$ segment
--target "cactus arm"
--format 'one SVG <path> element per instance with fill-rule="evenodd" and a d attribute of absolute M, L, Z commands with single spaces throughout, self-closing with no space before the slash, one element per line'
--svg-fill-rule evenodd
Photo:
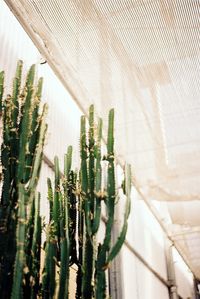
<path fill-rule="evenodd" d="M 55 235 L 59 243 L 60 237 L 60 224 L 59 226 L 60 218 L 60 177 L 59 162 L 58 157 L 56 157 L 54 158 L 55 176 L 55 183 L 54 196 L 53 213 L 53 223 L 54 227 Z"/>
<path fill-rule="evenodd" d="M 109 112 L 109 124 L 108 129 L 107 150 L 108 169 L 107 186 L 107 197 L 106 204 L 107 210 L 108 216 L 107 214 L 108 219 L 106 225 L 106 230 L 105 237 L 103 243 L 101 252 L 103 256 L 107 250 L 109 250 L 111 238 L 111 232 L 114 219 L 115 195 L 116 197 L 115 188 L 115 178 L 114 157 L 114 111 L 112 108 Z"/>
<path fill-rule="evenodd" d="M 40 194 L 37 192 L 34 197 L 32 202 L 31 217 L 29 217 L 29 221 L 27 227 L 27 234 L 26 240 L 27 238 L 27 243 L 25 251 L 26 259 L 26 267 L 27 271 L 24 275 L 25 282 L 23 286 L 23 297 L 25 298 L 36 299 L 40 289 L 39 282 L 40 261 L 41 243 L 41 228 L 40 205 Z"/>
<path fill-rule="evenodd" d="M 69 146 L 67 150 L 67 154 L 65 155 L 64 168 L 64 174 L 65 178 L 67 178 L 69 173 L 71 169 L 72 161 L 72 153 L 73 149 L 72 146 Z"/>
<path fill-rule="evenodd" d="M 110 249 L 111 237 L 111 233 L 112 227 L 114 220 L 115 194 L 115 181 L 114 158 L 114 111 L 112 108 L 109 112 L 108 136 L 107 139 L 107 153 L 108 167 L 107 190 L 107 197 L 106 201 L 107 215 L 108 219 L 107 219 L 105 235 L 103 242 L 103 245 L 99 244 L 98 251 L 96 266 L 96 299 L 101 299 L 106 297 L 106 282 L 105 273 L 107 254 Z"/>
<path fill-rule="evenodd" d="M 94 156 L 95 154 L 95 150 L 94 145 L 95 147 L 94 130 L 94 105 L 91 105 L 89 109 L 89 161 L 88 169 L 89 167 L 88 175 L 88 191 L 89 195 L 88 197 L 89 203 L 88 203 L 90 211 L 90 215 L 88 215 L 92 218 L 91 221 L 91 225 L 92 225 L 94 217 L 94 200 L 95 174 L 95 160 Z"/>
<path fill-rule="evenodd" d="M 54 296 L 56 283 L 55 282 L 55 272 L 56 268 L 55 264 L 56 252 L 56 242 L 54 230 L 53 223 L 50 223 L 48 227 L 48 231 L 47 235 L 45 251 L 45 260 L 43 272 L 42 277 L 42 298 L 45 299 L 53 299 Z"/>
<path fill-rule="evenodd" d="M 14 179 L 11 183 L 11 189 L 15 190 L 17 189 L 16 184 L 17 178 L 17 168 L 18 164 L 17 161 L 19 154 L 19 133 L 18 129 L 19 111 L 19 102 L 20 92 L 21 82 L 22 70 L 23 64 L 21 60 L 17 62 L 17 65 L 15 77 L 13 81 L 13 91 L 12 96 L 10 99 L 11 111 L 10 118 L 11 116 L 10 129 L 10 169 L 11 177 L 15 177 L 16 179 Z"/>
<path fill-rule="evenodd" d="M 26 92 L 25 101 L 23 105 L 21 110 L 22 112 L 22 117 L 20 122 L 19 131 L 20 135 L 19 144 L 20 151 L 19 152 L 19 160 L 18 171 L 17 175 L 19 182 L 24 183 L 28 182 L 27 181 L 26 172 L 26 156 L 28 152 L 28 143 L 30 136 L 31 120 L 30 116 L 31 110 L 31 101 L 33 93 L 33 86 L 35 71 L 35 66 L 33 65 L 30 69 L 28 74 L 27 76 L 25 92 Z"/>
<path fill-rule="evenodd" d="M 31 294 L 30 299 L 36 299 L 39 291 L 40 265 L 41 244 L 41 225 L 40 206 L 40 193 L 37 193 L 35 197 L 34 206 L 35 206 L 34 221 L 34 228 L 32 246 L 31 250 L 32 260 L 32 269 L 31 281 L 30 283 L 32 287 L 31 290 Z"/>
<path fill-rule="evenodd" d="M 88 152 L 86 140 L 86 121 L 84 115 L 81 118 L 81 184 L 83 203 L 84 215 L 86 227 L 86 235 L 84 244 L 83 265 L 82 270 L 84 274 L 82 281 L 82 297 L 83 299 L 87 298 L 88 299 L 92 298 L 92 288 L 91 281 L 92 277 L 93 261 L 93 247 L 91 227 L 90 200 L 90 187 L 91 183 L 90 179 L 92 174 L 90 173 L 91 169 L 90 170 L 91 164 L 91 156 L 89 156 L 89 172 L 88 174 L 87 156 Z M 91 110 L 90 113 L 90 127 L 92 122 L 91 119 Z M 89 142 L 91 146 L 91 141 L 89 141 Z M 90 133 L 91 136 L 91 130 Z"/>
<path fill-rule="evenodd" d="M 69 291 L 68 292 L 69 284 L 69 238 L 64 237 L 66 238 L 61 239 L 61 262 L 60 277 L 59 286 L 58 299 L 68 299 L 68 295 Z"/>
<path fill-rule="evenodd" d="M 20 59 L 20 61 L 18 61 L 17 66 L 15 77 L 13 82 L 13 86 L 12 103 L 12 116 L 11 114 L 12 122 L 12 128 L 17 128 L 18 124 L 17 125 L 18 119 L 19 101 L 20 89 L 21 83 L 21 79 L 23 63 Z"/>
<path fill-rule="evenodd" d="M 2 189 L 3 189 L 1 201 L 2 205 L 5 207 L 12 203 L 12 200 L 9 195 L 10 195 L 10 184 L 11 180 L 10 163 L 10 138 L 11 118 L 11 106 L 10 104 L 11 100 L 11 96 L 8 95 L 4 101 L 3 104 L 3 141 L 1 147 L 1 159 L 3 174 L 3 185 Z"/>
<path fill-rule="evenodd" d="M 17 162 L 17 158 L 19 154 L 19 135 L 18 128 L 19 108 L 19 102 L 20 90 L 21 82 L 22 68 L 23 64 L 20 60 L 17 65 L 17 67 L 15 77 L 13 83 L 13 93 L 11 99 L 11 116 L 10 143 L 10 162 L 11 176 L 14 177 L 16 176 Z"/>
<path fill-rule="evenodd" d="M 30 280 L 32 276 L 32 260 L 33 262 L 32 256 L 33 258 L 32 251 L 33 238 L 34 230 L 35 210 L 35 197 L 32 198 L 34 199 L 30 202 L 29 203 L 30 206 L 29 216 L 27 216 L 27 227 L 26 232 L 25 247 L 26 265 L 26 269 L 28 269 L 24 275 L 23 281 L 24 279 L 23 288 L 23 296 L 26 298 L 30 298 L 30 291 L 31 293 L 30 284 Z"/>
<path fill-rule="evenodd" d="M 86 134 L 86 123 L 85 116 L 82 116 L 81 119 L 81 124 L 80 143 L 81 149 L 80 153 L 81 159 L 81 187 L 84 194 L 86 196 L 88 192 L 88 183 L 87 158 L 87 151 Z"/>
<path fill-rule="evenodd" d="M 116 256 L 119 252 L 125 240 L 128 224 L 128 218 L 130 213 L 131 201 L 131 167 L 130 165 L 126 165 L 125 170 L 125 181 L 126 199 L 126 204 L 125 208 L 124 219 L 122 229 L 118 238 L 115 244 L 111 250 L 108 257 L 106 264 L 109 264 Z"/>
<path fill-rule="evenodd" d="M 76 196 L 74 190 L 75 190 L 76 182 L 76 173 L 75 173 L 72 171 L 71 170 L 68 176 L 68 209 L 69 225 L 69 229 L 70 249 L 70 266 L 75 263 L 77 262 L 77 258 L 76 241 L 77 220 L 77 215 Z"/>
<path fill-rule="evenodd" d="M 49 218 L 51 222 L 53 218 L 53 192 L 51 180 L 49 177 L 47 180 L 48 195 L 47 198 L 48 196 L 49 206 Z"/>
<path fill-rule="evenodd" d="M 84 218 L 82 202 L 82 198 L 79 194 L 78 199 L 78 208 L 79 206 L 78 213 L 78 263 L 77 265 L 78 267 L 76 279 L 76 299 L 81 299 L 82 294 L 81 290 L 83 273 L 82 274 L 83 256 L 83 243 L 84 225 Z"/>
<path fill-rule="evenodd" d="M 86 132 L 86 121 L 85 116 L 82 116 L 81 119 L 81 123 L 80 142 L 81 152 L 80 150 L 81 162 L 81 188 L 84 200 L 83 199 L 84 211 L 86 216 L 85 218 L 86 222 L 86 226 L 88 234 L 91 235 L 91 224 L 89 212 L 90 212 L 89 207 L 90 209 L 88 194 L 88 176 L 87 161 L 88 149 L 87 151 Z"/>
<path fill-rule="evenodd" d="M 62 215 L 60 221 L 60 250 L 61 254 L 60 261 L 60 275 L 59 284 L 58 299 L 67 299 L 68 297 L 68 293 L 69 273 L 69 241 L 68 222 L 68 205 L 66 204 L 67 205 L 64 204 L 62 208 Z M 60 199 L 61 203 L 62 199 Z"/>
<path fill-rule="evenodd" d="M 65 194 L 65 201 L 68 206 L 68 216 L 69 220 L 68 223 L 69 233 L 70 253 L 70 265 L 71 265 L 77 262 L 76 238 L 76 224 L 77 216 L 76 197 L 75 192 L 77 175 L 75 172 L 71 170 L 72 160 L 72 146 L 69 146 L 67 152 L 65 156 L 64 170 L 65 182 L 64 186 Z"/>
<path fill-rule="evenodd" d="M 83 252 L 83 259 L 82 276 L 83 274 L 82 283 L 82 297 L 80 298 L 87 299 L 91 299 L 93 295 L 92 275 L 93 275 L 94 255 L 93 241 L 86 231 L 85 234 L 85 242 L 83 243 L 84 247 Z"/>
<path fill-rule="evenodd" d="M 27 179 L 29 179 L 31 175 L 32 165 L 36 148 L 39 134 L 40 129 L 39 110 L 39 105 L 41 98 L 43 82 L 43 80 L 41 77 L 38 81 L 38 83 L 36 91 L 34 96 L 32 100 L 31 115 L 31 119 L 30 134 L 29 143 L 28 152 L 26 156 L 26 175 Z"/>
<path fill-rule="evenodd" d="M 4 73 L 2 70 L 0 73 L 0 115 L 2 112 L 2 106 L 3 106 L 2 102 L 4 89 Z"/>
<path fill-rule="evenodd" d="M 60 175 L 59 172 L 59 166 L 58 159 L 56 156 L 54 160 L 55 174 L 55 188 L 54 193 L 51 183 L 50 179 L 48 179 L 48 198 L 50 202 L 50 217 L 49 224 L 47 228 L 46 238 L 45 255 L 45 259 L 43 271 L 42 276 L 42 299 L 53 299 L 55 291 L 56 285 L 55 277 L 56 267 L 57 253 L 58 235 L 59 225 L 58 227 L 59 217 L 59 210 L 60 212 L 59 203 L 59 189 L 58 191 L 60 181 L 59 180 Z"/>
<path fill-rule="evenodd" d="M 95 193 L 94 212 L 94 217 L 92 231 L 93 235 L 97 233 L 99 227 L 101 215 L 101 185 L 102 177 L 101 158 L 101 150 L 102 130 L 102 119 L 99 119 L 98 124 L 97 131 L 97 135 L 96 154 L 96 168 L 95 187 Z"/>
<path fill-rule="evenodd" d="M 68 150 L 66 156 L 65 154 L 64 167 L 64 180 L 63 187 L 64 191 L 63 202 L 63 216 L 61 220 L 60 227 L 60 233 L 61 237 L 60 244 L 61 255 L 60 272 L 59 288 L 58 295 L 58 299 L 67 299 L 68 297 L 69 289 L 68 291 L 69 285 L 69 264 L 70 248 L 69 227 L 69 220 L 68 222 L 69 217 L 68 206 L 69 208 L 68 199 L 68 176 L 71 168 L 72 154 L 72 147 L 68 147 Z"/>
<path fill-rule="evenodd" d="M 39 135 L 36 149 L 34 159 L 32 171 L 30 181 L 28 186 L 28 190 L 29 192 L 36 187 L 39 177 L 41 165 L 42 158 L 43 154 L 43 150 L 46 132 L 47 131 L 46 116 L 48 108 L 46 104 L 45 104 L 43 108 L 43 111 L 41 116 L 40 125 Z"/>
<path fill-rule="evenodd" d="M 17 235 L 17 250 L 15 262 L 12 291 L 11 295 L 11 299 L 21 298 L 23 273 L 23 271 L 25 264 L 25 258 L 24 253 L 25 241 L 26 221 L 26 208 L 25 203 L 26 201 L 25 196 L 26 198 L 24 187 L 21 183 L 19 186 L 19 205 L 18 214 Z"/>
<path fill-rule="evenodd" d="M 59 163 L 57 157 L 54 158 L 55 176 L 55 186 L 53 200 L 52 217 L 52 221 L 49 223 L 47 237 L 46 241 L 45 256 L 45 263 L 43 271 L 42 286 L 42 295 L 44 299 L 52 299 L 54 295 L 55 291 L 56 284 L 55 279 L 56 264 L 57 258 L 57 246 L 60 234 L 59 227 L 59 222 L 60 210 L 59 203 L 60 182 Z"/>

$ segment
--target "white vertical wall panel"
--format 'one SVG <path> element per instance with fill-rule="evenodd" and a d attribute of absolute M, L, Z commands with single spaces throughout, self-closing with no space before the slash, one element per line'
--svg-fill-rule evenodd
<path fill-rule="evenodd" d="M 165 251 L 165 244 L 163 231 L 158 223 L 154 218 L 144 202 L 139 196 L 136 191 L 135 191 L 132 197 L 132 206 L 127 235 L 127 239 L 131 246 L 135 248 L 136 251 L 140 253 L 141 256 L 150 264 L 153 269 L 157 272 L 167 281 L 167 273 Z"/>
<path fill-rule="evenodd" d="M 173 248 L 173 256 L 175 271 L 176 282 L 178 287 L 178 293 L 183 299 L 194 298 L 194 287 L 193 276 L 191 272 L 187 266 L 185 264 L 182 258 L 179 254 L 175 248 Z"/>
<path fill-rule="evenodd" d="M 128 248 L 124 247 L 122 253 L 123 262 L 122 263 L 123 272 L 124 290 L 123 289 L 125 299 L 168 299 L 169 295 L 167 287 L 158 280 L 134 255 L 130 252 Z"/>

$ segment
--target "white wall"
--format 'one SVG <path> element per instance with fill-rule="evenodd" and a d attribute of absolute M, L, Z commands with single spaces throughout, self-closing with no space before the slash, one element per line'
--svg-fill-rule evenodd
<path fill-rule="evenodd" d="M 178 287 L 178 294 L 184 299 L 190 299 L 194 298 L 194 293 L 193 276 L 190 270 L 184 262 L 184 261 L 180 255 L 175 248 L 172 249 L 175 271 L 176 282 Z"/>
<path fill-rule="evenodd" d="M 169 299 L 168 289 L 141 263 L 128 249 L 129 248 L 124 247 L 122 253 L 124 257 L 122 265 L 123 265 L 123 269 L 124 291 L 123 289 L 125 299 Z"/>

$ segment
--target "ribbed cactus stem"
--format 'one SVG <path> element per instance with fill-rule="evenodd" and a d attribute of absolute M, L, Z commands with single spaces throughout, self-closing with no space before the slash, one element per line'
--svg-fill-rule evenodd
<path fill-rule="evenodd" d="M 10 143 L 10 166 L 11 176 L 15 178 L 16 174 L 17 159 L 19 155 L 19 148 L 18 127 L 19 104 L 20 87 L 21 85 L 22 68 L 23 64 L 20 60 L 17 65 L 17 67 L 15 77 L 13 83 L 13 93 L 11 98 L 12 104 L 11 112 L 11 116 Z"/>
<path fill-rule="evenodd" d="M 0 73 L 0 115 L 2 112 L 2 103 L 4 88 L 4 73 L 2 70 Z"/>
<path fill-rule="evenodd" d="M 93 294 L 93 290 L 92 281 L 94 269 L 94 248 L 92 231 L 92 227 L 94 216 L 94 198 L 95 174 L 94 143 L 95 143 L 94 136 L 94 107 L 95 106 L 91 105 L 89 111 L 89 136 L 88 157 L 84 155 L 84 149 L 87 153 L 87 148 L 85 128 L 85 123 L 81 123 L 81 153 L 83 153 L 81 158 L 81 173 L 82 191 L 84 186 L 82 181 L 85 180 L 84 175 L 88 175 L 87 182 L 87 189 L 85 189 L 83 199 L 86 229 L 86 235 L 84 244 L 83 267 L 83 273 L 84 273 L 82 281 L 82 299 L 88 299 L 92 298 Z M 88 168 L 88 174 L 86 171 Z"/>
<path fill-rule="evenodd" d="M 45 259 L 44 266 L 42 274 L 42 298 L 46 299 L 53 298 L 54 293 L 55 289 L 55 264 L 56 248 L 57 244 L 56 242 L 54 229 L 53 220 L 53 212 L 54 198 L 52 184 L 50 179 L 49 177 L 47 181 L 48 191 L 48 198 L 50 207 L 49 212 L 50 210 L 49 220 L 49 224 L 47 227 L 46 238 L 45 255 Z"/>
<path fill-rule="evenodd" d="M 16 238 L 17 244 L 17 251 L 15 261 L 14 273 L 13 278 L 13 283 L 12 290 L 11 299 L 21 298 L 22 296 L 22 285 L 23 273 L 25 265 L 25 257 L 24 253 L 25 245 L 26 220 L 26 204 L 25 206 L 26 200 L 26 196 L 23 184 L 19 184 L 19 200 L 18 217 L 18 221 Z"/>
<path fill-rule="evenodd" d="M 32 258 L 31 269 L 30 283 L 31 289 L 30 299 L 37 299 L 37 294 L 39 293 L 40 265 L 41 245 L 41 240 L 42 226 L 40 212 L 40 193 L 36 193 L 34 203 L 35 208 L 34 215 L 34 227 L 32 244 L 31 251 Z"/>
<path fill-rule="evenodd" d="M 69 196 L 68 198 L 70 184 L 69 179 L 69 174 L 71 170 L 72 158 L 72 148 L 70 145 L 65 156 L 64 165 L 64 184 L 63 182 L 64 192 L 63 198 L 62 215 L 63 215 L 61 220 L 60 229 L 61 241 L 60 239 L 61 246 L 60 244 L 61 250 L 60 272 L 59 288 L 58 295 L 58 299 L 67 299 L 69 294 L 69 269 L 70 247 L 69 226 L 69 213 L 68 209 L 69 205 Z"/>
<path fill-rule="evenodd" d="M 60 227 L 59 223 L 60 219 L 60 178 L 59 161 L 57 155 L 54 159 L 55 178 L 54 196 L 53 213 L 53 222 L 55 233 L 56 238 L 60 239 Z"/>
<path fill-rule="evenodd" d="M 84 214 L 83 209 L 82 198 L 79 194 L 78 199 L 78 261 L 77 265 L 78 267 L 76 281 L 76 299 L 81 299 L 82 293 L 82 283 L 83 275 L 82 271 L 83 259 L 83 243 L 84 225 Z M 79 186 L 78 187 L 79 189 Z"/>
<path fill-rule="evenodd" d="M 107 219 L 105 235 L 102 246 L 101 243 L 98 248 L 98 253 L 96 265 L 96 299 L 101 299 L 106 298 L 106 285 L 105 270 L 107 266 L 106 261 L 107 257 L 107 253 L 108 253 L 110 249 L 111 237 L 111 232 L 114 220 L 114 212 L 116 191 L 115 190 L 115 179 L 114 156 L 114 111 L 113 109 L 109 111 L 108 129 L 107 144 L 107 157 L 108 163 L 107 186 L 107 196 L 106 201 L 107 215 Z"/>
<path fill-rule="evenodd" d="M 81 146 L 80 144 L 81 150 L 80 148 L 81 160 L 81 187 L 82 193 L 83 207 L 85 218 L 86 236 L 84 239 L 84 244 L 83 263 L 82 272 L 83 270 L 82 287 L 82 298 L 85 299 L 85 298 L 90 299 L 92 295 L 91 276 L 91 257 L 93 260 L 93 247 L 91 239 L 91 229 L 90 206 L 90 200 L 88 192 L 88 187 L 89 183 L 88 182 L 89 178 L 88 173 L 88 165 L 87 161 L 88 157 L 88 148 L 86 138 L 86 121 L 85 116 L 81 116 L 81 125 L 80 140 Z M 89 252 L 91 251 L 90 256 L 89 258 Z"/>
<path fill-rule="evenodd" d="M 126 235 L 128 226 L 128 218 L 130 213 L 131 203 L 131 166 L 128 164 L 126 164 L 125 169 L 125 189 L 126 201 L 124 217 L 123 225 L 120 233 L 118 238 L 116 242 L 113 246 L 108 256 L 106 264 L 108 265 L 117 255 L 119 252 L 125 240 Z"/>
<path fill-rule="evenodd" d="M 72 146 L 69 146 L 67 150 L 67 154 L 65 154 L 64 169 L 64 175 L 67 180 L 69 173 L 71 169 L 72 163 L 72 153 L 73 149 Z"/>
<path fill-rule="evenodd" d="M 85 116 L 82 116 L 81 119 L 80 146 L 81 166 L 81 171 L 80 169 L 81 177 L 81 188 L 83 195 L 83 201 L 84 209 L 86 216 L 86 225 L 88 234 L 91 235 L 91 223 L 89 213 L 90 212 L 89 207 L 90 209 L 88 194 L 88 168 L 87 164 L 88 154 L 88 148 L 86 140 L 86 121 Z"/>
<path fill-rule="evenodd" d="M 47 197 L 49 202 L 49 221 L 52 221 L 53 217 L 53 193 L 52 184 L 50 178 L 47 178 L 47 185 L 48 193 Z"/>
<path fill-rule="evenodd" d="M 95 189 L 94 208 L 94 215 L 92 231 L 92 232 L 94 236 L 97 232 L 98 231 L 101 217 L 101 202 L 102 196 L 101 192 L 102 176 L 101 157 L 101 150 L 102 130 L 102 119 L 99 119 L 98 123 L 97 132 L 97 140 L 95 149 L 96 163 L 95 169 L 96 167 L 95 174 Z"/>
<path fill-rule="evenodd" d="M 46 237 L 45 258 L 44 267 L 42 277 L 42 298 L 45 299 L 52 299 L 54 298 L 55 288 L 56 286 L 55 277 L 56 263 L 55 265 L 56 253 L 56 249 L 57 241 L 56 243 L 54 228 L 52 223 L 50 223 L 48 227 L 48 229 Z"/>
<path fill-rule="evenodd" d="M 38 83 L 36 91 L 32 99 L 31 108 L 31 112 L 30 110 L 31 115 L 31 119 L 30 134 L 29 141 L 28 152 L 26 156 L 26 177 L 29 178 L 31 174 L 32 170 L 32 165 L 35 153 L 38 140 L 39 136 L 40 130 L 41 121 L 39 117 L 39 103 L 41 99 L 42 88 L 43 84 L 43 80 L 41 77 L 38 81 Z"/>
<path fill-rule="evenodd" d="M 31 116 L 32 101 L 33 91 L 34 91 L 33 87 L 35 72 L 35 66 L 33 65 L 30 69 L 28 73 L 26 81 L 25 94 L 25 99 L 21 109 L 22 113 L 22 117 L 19 130 L 20 134 L 19 145 L 20 150 L 19 153 L 19 163 L 17 175 L 18 179 L 18 181 L 22 183 L 26 183 L 28 178 L 27 179 L 26 172 L 26 158 L 28 147 L 29 140 L 30 136 L 31 120 L 30 114 Z"/>
<path fill-rule="evenodd" d="M 39 178 L 39 176 L 41 168 L 41 164 L 43 155 L 43 151 L 46 133 L 47 131 L 46 117 L 48 109 L 48 106 L 45 104 L 43 107 L 42 115 L 41 116 L 39 122 L 38 135 L 37 139 L 37 143 L 34 155 L 32 168 L 30 180 L 28 187 L 28 191 L 30 192 L 36 188 Z"/>
<path fill-rule="evenodd" d="M 20 92 L 21 81 L 22 71 L 23 63 L 22 61 L 18 61 L 17 66 L 15 77 L 13 82 L 13 86 L 12 103 L 13 107 L 12 112 L 12 127 L 15 129 L 17 126 L 18 117 L 19 101 L 19 97 L 18 99 Z"/>
<path fill-rule="evenodd" d="M 94 201 L 95 181 L 95 148 L 94 129 L 94 105 L 91 105 L 89 109 L 89 159 L 88 168 L 89 170 L 88 175 L 89 181 L 88 179 L 89 184 L 88 185 L 88 197 L 90 213 L 91 220 L 91 224 L 92 226 L 94 215 Z"/>

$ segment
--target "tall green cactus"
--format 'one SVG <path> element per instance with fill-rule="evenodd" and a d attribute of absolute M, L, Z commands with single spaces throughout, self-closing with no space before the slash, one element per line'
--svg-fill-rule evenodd
<path fill-rule="evenodd" d="M 89 111 L 89 132 L 87 141 L 85 117 L 81 117 L 81 135 L 80 142 L 81 168 L 80 172 L 81 190 L 81 198 L 80 203 L 82 205 L 84 220 L 82 232 L 83 234 L 83 242 L 81 246 L 83 254 L 82 267 L 82 278 L 77 281 L 82 283 L 81 292 L 78 292 L 77 298 L 85 298 L 89 299 L 94 297 L 100 299 L 106 297 L 106 279 L 105 272 L 113 258 L 117 255 L 125 239 L 127 228 L 127 221 L 130 209 L 130 181 L 131 179 L 130 166 L 127 167 L 126 173 L 127 201 L 125 210 L 124 221 L 121 232 L 116 243 L 111 249 L 111 237 L 114 220 L 114 215 L 117 196 L 115 182 L 115 170 L 114 147 L 114 109 L 110 110 L 108 122 L 107 153 L 106 159 L 108 164 L 107 167 L 107 186 L 102 186 L 101 178 L 102 174 L 101 164 L 104 160 L 101 154 L 102 124 L 102 119 L 99 120 L 96 135 L 94 128 L 94 108 L 92 104 Z M 102 199 L 105 203 L 107 215 L 105 234 L 103 243 L 98 245 L 97 251 L 97 233 L 99 228 L 101 216 L 101 209 Z M 80 266 L 78 273 L 80 277 Z"/>
<path fill-rule="evenodd" d="M 4 73 L 2 70 L 0 73 L 0 115 L 2 112 L 2 101 L 4 89 Z"/>
<path fill-rule="evenodd" d="M 75 193 L 76 175 L 71 169 L 72 159 L 72 148 L 70 145 L 65 156 L 64 167 L 64 176 L 61 177 L 60 173 L 58 157 L 55 157 L 54 161 L 55 177 L 55 185 L 52 189 L 51 179 L 48 179 L 48 196 L 50 207 L 50 221 L 47 230 L 47 235 L 45 253 L 45 263 L 43 271 L 42 288 L 42 294 L 43 298 L 54 298 L 56 290 L 56 267 L 59 268 L 57 297 L 60 298 L 67 299 L 69 292 L 69 271 L 70 265 L 77 262 L 76 251 L 76 239 L 75 241 L 76 233 L 76 197 Z"/>
<path fill-rule="evenodd" d="M 92 226 L 94 211 L 94 183 L 95 179 L 94 174 L 95 174 L 94 165 L 94 110 L 92 105 L 89 112 L 89 144 L 87 144 L 86 137 L 85 121 L 85 117 L 82 117 L 81 128 L 81 184 L 83 195 L 83 202 L 84 212 L 86 216 L 85 219 L 85 226 L 86 224 L 84 243 L 83 268 L 82 289 L 82 298 L 92 298 L 93 287 L 92 286 L 92 279 L 94 267 L 94 253 L 93 251 L 94 247 L 93 243 Z"/>
<path fill-rule="evenodd" d="M 59 284 L 58 299 L 67 299 L 69 292 L 69 272 L 70 258 L 72 259 L 73 254 L 72 253 L 73 243 L 75 239 L 76 224 L 73 217 L 73 211 L 70 215 L 70 209 L 73 209 L 73 204 L 72 200 L 74 196 L 73 196 L 72 192 L 74 184 L 73 177 L 69 174 L 71 174 L 72 154 L 72 148 L 70 145 L 68 148 L 67 154 L 65 155 L 64 168 L 63 192 L 62 208 L 62 212 L 60 222 L 61 223 L 60 228 L 61 239 L 60 244 L 61 255 L 60 260 L 60 273 Z M 75 219 L 76 217 L 76 211 L 75 213 Z"/>
<path fill-rule="evenodd" d="M 41 244 L 42 222 L 40 214 L 40 193 L 36 193 L 34 199 L 32 203 L 31 212 L 29 219 L 27 231 L 26 235 L 25 252 L 26 256 L 26 260 L 25 283 L 23 287 L 23 294 L 24 298 L 36 299 L 40 289 L 40 266 Z"/>
<path fill-rule="evenodd" d="M 60 170 L 58 156 L 54 160 L 55 183 L 53 187 L 50 179 L 47 179 L 49 207 L 49 223 L 46 227 L 46 238 L 44 250 L 44 263 L 42 276 L 40 280 L 41 264 L 41 240 L 42 226 L 40 212 L 40 194 L 36 192 L 37 184 L 40 172 L 45 135 L 47 128 L 45 121 L 47 109 L 45 104 L 41 116 L 39 112 L 39 108 L 42 89 L 42 79 L 39 79 L 36 89 L 34 84 L 35 66 L 31 67 L 27 76 L 25 86 L 21 90 L 22 62 L 19 60 L 13 84 L 13 92 L 3 100 L 4 82 L 4 73 L 0 71 L 0 113 L 3 123 L 3 140 L 1 148 L 1 159 L 3 174 L 3 183 L 0 204 L 0 291 L 1 297 L 5 299 L 28 298 L 35 299 L 39 297 L 46 299 L 60 298 L 69 299 L 70 266 L 77 264 L 77 282 L 76 299 L 101 299 L 106 298 L 106 277 L 105 272 L 108 268 L 110 263 L 120 251 L 125 239 L 130 208 L 131 174 L 129 164 L 125 169 L 125 184 L 124 191 L 127 198 L 122 229 L 116 242 L 112 247 L 111 240 L 117 195 L 115 180 L 114 133 L 114 109 L 110 110 L 108 122 L 107 151 L 106 159 L 102 154 L 102 120 L 99 119 L 96 129 L 94 114 L 94 105 L 89 106 L 89 129 L 87 134 L 86 116 L 81 116 L 80 141 L 80 172 L 72 171 L 72 147 L 69 146 L 64 161 L 64 175 Z M 106 213 L 105 235 L 102 244 L 98 242 L 97 236 L 102 218 L 102 202 L 104 202 Z M 107 185 L 102 185 L 102 166 L 103 162 L 107 168 Z"/>
<path fill-rule="evenodd" d="M 30 271 L 27 266 L 27 259 L 25 254 L 26 248 L 26 236 L 29 229 L 28 225 L 30 216 L 30 207 L 33 203 L 41 165 L 44 140 L 47 127 L 45 121 L 45 117 L 47 109 L 45 105 L 41 117 L 39 114 L 39 109 L 42 85 L 42 80 L 40 79 L 36 88 L 34 87 L 35 68 L 34 64 L 29 70 L 24 88 L 21 90 L 21 80 L 23 63 L 20 60 L 17 65 L 16 74 L 13 83 L 13 90 L 12 95 L 9 95 L 2 101 L 3 87 L 3 73 L 0 74 L 0 92 L 2 109 L 3 127 L 3 139 L 1 149 L 1 160 L 3 172 L 3 184 L 0 205 L 0 293 L 3 298 L 23 298 L 23 293 L 22 282 L 24 278 L 24 270 Z"/>

